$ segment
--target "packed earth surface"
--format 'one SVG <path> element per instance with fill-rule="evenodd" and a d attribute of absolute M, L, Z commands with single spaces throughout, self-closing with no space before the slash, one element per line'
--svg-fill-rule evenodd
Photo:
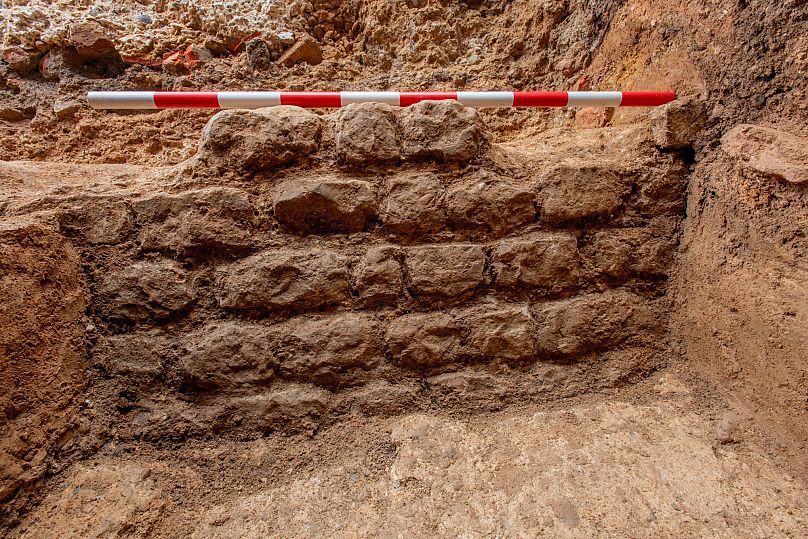
<path fill-rule="evenodd" d="M 0 5 L 0 534 L 11 537 L 808 537 L 808 71 L 808 2 L 741 0 L 515 0 L 231 0 L 5 0 Z M 401 108 L 372 103 L 319 111 L 283 106 L 253 110 L 102 111 L 89 108 L 85 92 L 93 90 L 516 90 L 676 90 L 678 100 L 658 108 L 472 109 L 453 101 L 427 101 Z"/>

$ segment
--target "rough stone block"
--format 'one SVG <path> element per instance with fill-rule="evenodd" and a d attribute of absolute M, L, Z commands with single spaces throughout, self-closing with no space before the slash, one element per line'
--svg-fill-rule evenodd
<path fill-rule="evenodd" d="M 266 328 L 257 324 L 238 322 L 223 322 L 211 324 L 189 334 L 182 341 L 184 345 L 175 367 L 182 383 L 195 388 L 207 390 L 266 384 L 274 378 L 274 369 L 278 362 Z"/>
<path fill-rule="evenodd" d="M 722 138 L 722 148 L 727 154 L 743 163 L 748 167 L 765 176 L 769 176 L 795 184 L 800 184 L 808 182 L 808 139 L 796 136 L 784 131 L 756 125 L 743 124 L 734 128 Z"/>
<path fill-rule="evenodd" d="M 503 240 L 495 247 L 492 258 L 492 264 L 497 286 L 509 288 L 524 287 L 540 287 L 543 291 L 558 292 L 577 285 L 580 275 L 580 261 L 576 237 L 566 233 L 541 233 L 523 237 Z"/>
<path fill-rule="evenodd" d="M 101 58 L 116 54 L 115 47 L 112 41 L 107 34 L 105 28 L 93 21 L 89 21 L 72 24 L 70 28 L 68 43 L 73 46 L 80 57 L 89 60 Z"/>
<path fill-rule="evenodd" d="M 281 188 L 274 198 L 274 213 L 279 222 L 296 231 L 304 233 L 333 232 L 355 232 L 364 230 L 377 213 L 375 196 L 369 183 L 357 180 L 330 179 L 328 180 L 290 183 Z"/>
<path fill-rule="evenodd" d="M 402 414 L 410 411 L 419 393 L 419 387 L 414 383 L 399 382 L 392 384 L 384 380 L 369 382 L 366 386 L 357 389 L 349 394 L 346 399 L 347 406 L 367 416 L 379 415 L 390 416 Z"/>
<path fill-rule="evenodd" d="M 379 103 L 363 103 L 349 105 L 339 110 L 336 116 L 336 149 L 338 157 L 343 161 L 353 164 L 372 164 L 394 162 L 400 158 L 400 129 L 395 108 L 388 105 Z"/>
<path fill-rule="evenodd" d="M 93 245 L 113 245 L 126 241 L 134 229 L 134 224 L 131 211 L 124 201 L 108 197 L 86 197 L 63 205 L 57 215 L 61 228 L 71 234 L 76 234 L 85 241 Z"/>
<path fill-rule="evenodd" d="M 270 169 L 288 164 L 317 150 L 319 146 L 323 120 L 312 112 L 295 106 L 279 106 L 254 110 L 227 110 L 219 112 L 209 120 L 202 132 L 198 155 L 201 160 L 225 170 L 249 170 Z"/>
<path fill-rule="evenodd" d="M 139 237 L 142 250 L 170 252 L 182 256 L 194 256 L 205 254 L 239 253 L 248 250 L 251 244 L 251 228 L 254 211 L 246 193 L 236 188 L 216 187 L 175 194 L 163 193 L 134 201 L 133 207 L 141 228 Z"/>
<path fill-rule="evenodd" d="M 241 432 L 260 432 L 313 430 L 327 407 L 330 399 L 330 393 L 323 389 L 301 384 L 294 384 L 268 393 L 231 398 L 222 404 L 212 406 L 210 410 L 202 410 L 198 422 L 212 426 L 216 431 L 237 429 Z"/>
<path fill-rule="evenodd" d="M 170 343 L 158 332 L 140 332 L 129 334 L 107 336 L 100 341 L 93 351 L 94 361 L 102 366 L 108 373 L 119 377 L 127 383 L 133 381 L 141 383 L 147 383 L 157 379 L 163 373 Z"/>
<path fill-rule="evenodd" d="M 563 164 L 554 167 L 542 178 L 538 202 L 541 212 L 541 221 L 552 226 L 582 220 L 605 219 L 614 214 L 631 191 L 631 182 L 616 172 L 603 167 Z"/>
<path fill-rule="evenodd" d="M 454 187 L 449 192 L 447 198 L 447 207 L 449 223 L 455 228 L 478 230 L 498 235 L 505 234 L 534 222 L 537 216 L 534 193 L 528 189 L 513 185 L 503 179 L 487 173 L 482 173 L 479 177 Z"/>
<path fill-rule="evenodd" d="M 539 306 L 534 312 L 536 322 L 538 351 L 552 356 L 572 356 L 615 346 L 632 337 L 639 337 L 654 332 L 662 332 L 656 314 L 647 300 L 633 294 L 619 290 L 611 290 L 600 294 L 588 294 Z"/>
<path fill-rule="evenodd" d="M 359 298 L 369 305 L 395 302 L 401 294 L 403 283 L 401 266 L 399 260 L 402 252 L 397 247 L 391 246 L 372 247 L 359 264 L 355 273 L 354 288 Z"/>
<path fill-rule="evenodd" d="M 176 262 L 167 260 L 139 261 L 117 270 L 113 268 L 99 280 L 97 306 L 100 313 L 107 318 L 135 322 L 142 322 L 150 319 L 161 320 L 187 308 L 195 300 L 196 294 L 189 275 Z"/>
<path fill-rule="evenodd" d="M 706 123 L 706 111 L 704 101 L 692 98 L 691 99 L 677 100 L 651 110 L 651 133 L 657 146 L 668 149 L 676 149 L 690 146 Z"/>
<path fill-rule="evenodd" d="M 394 178 L 388 182 L 386 201 L 382 218 L 386 228 L 396 234 L 408 235 L 429 234 L 440 230 L 446 226 L 445 192 L 439 180 L 434 175 L 424 175 L 411 178 Z"/>
<path fill-rule="evenodd" d="M 467 161 L 475 157 L 487 143 L 487 139 L 482 121 L 476 109 L 463 107 L 458 101 L 443 100 L 441 101 L 423 101 L 406 108 L 402 112 L 403 144 L 402 155 L 406 160 L 433 159 L 445 161 Z"/>
<path fill-rule="evenodd" d="M 444 313 L 416 313 L 403 316 L 392 321 L 388 327 L 386 338 L 386 344 L 396 362 L 404 366 L 416 369 L 438 367 L 458 361 L 461 356 L 463 346 L 461 329 L 452 316 Z"/>
<path fill-rule="evenodd" d="M 221 306 L 230 309 L 259 310 L 311 310 L 348 299 L 348 259 L 334 252 L 313 250 L 305 252 L 285 251 L 262 252 L 220 269 L 215 294 Z"/>
<path fill-rule="evenodd" d="M 484 282 L 485 255 L 481 246 L 470 244 L 448 244 L 446 245 L 432 245 L 408 248 L 406 252 L 406 264 L 409 277 L 409 288 L 413 294 L 448 297 L 457 296 L 473 290 Z"/>
<path fill-rule="evenodd" d="M 315 319 L 290 321 L 272 329 L 272 338 L 275 343 L 275 352 L 280 359 L 280 370 L 283 375 L 304 380 L 314 380 L 329 383 L 334 380 L 334 376 L 354 369 L 369 370 L 375 367 L 384 357 L 377 339 L 378 324 L 372 316 L 367 314 L 347 313 Z"/>
<path fill-rule="evenodd" d="M 650 217 L 660 215 L 683 215 L 686 203 L 685 192 L 687 185 L 688 167 L 684 162 L 671 155 L 658 157 L 658 162 L 656 166 L 645 169 L 639 175 L 636 182 L 638 194 L 633 204 L 643 216 Z"/>
<path fill-rule="evenodd" d="M 454 313 L 458 323 L 467 329 L 469 337 L 465 347 L 466 355 L 481 358 L 511 361 L 523 361 L 535 358 L 534 329 L 532 317 L 526 304 L 517 305 L 485 305 L 461 310 Z"/>
<path fill-rule="evenodd" d="M 648 227 L 615 229 L 596 232 L 587 250 L 588 254 L 593 258 L 594 264 L 598 271 L 614 278 L 623 279 L 636 275 L 658 277 L 668 275 L 674 259 L 677 240 L 677 224 L 671 220 L 654 224 Z"/>

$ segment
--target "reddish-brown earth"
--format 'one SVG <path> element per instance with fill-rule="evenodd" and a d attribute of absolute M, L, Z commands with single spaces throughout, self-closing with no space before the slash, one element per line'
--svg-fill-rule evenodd
<path fill-rule="evenodd" d="M 808 6 L 805 2 L 703 1 L 397 1 L 236 2 L 229 18 L 210 2 L 100 2 L 9 3 L 0 71 L 0 531 L 10 537 L 156 536 L 161 537 L 367 536 L 562 537 L 623 536 L 798 537 L 808 534 L 808 158 L 805 151 Z M 86 107 L 87 89 L 172 89 L 677 89 L 680 100 L 660 109 L 496 110 L 430 102 L 400 109 L 375 104 L 312 112 L 290 107 L 245 111 L 104 112 Z"/>

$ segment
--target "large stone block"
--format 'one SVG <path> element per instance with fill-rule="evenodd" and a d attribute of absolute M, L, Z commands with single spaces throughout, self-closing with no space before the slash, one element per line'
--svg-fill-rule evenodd
<path fill-rule="evenodd" d="M 409 277 L 408 289 L 414 294 L 421 295 L 453 297 L 472 291 L 484 282 L 485 255 L 481 246 L 472 244 L 444 244 L 413 247 L 406 250 L 406 265 Z"/>
<path fill-rule="evenodd" d="M 360 299 L 370 305 L 395 302 L 401 294 L 403 282 L 401 266 L 399 260 L 401 256 L 401 250 L 395 246 L 386 246 L 372 247 L 359 264 L 355 272 L 354 283 L 354 288 Z"/>
<path fill-rule="evenodd" d="M 487 143 L 483 123 L 476 109 L 464 107 L 456 101 L 443 100 L 445 101 L 423 101 L 404 109 L 402 113 L 403 143 L 402 153 L 405 159 L 411 160 L 422 159 L 434 159 L 446 161 L 467 161 L 475 157 Z"/>
<path fill-rule="evenodd" d="M 677 227 L 674 221 L 655 222 L 650 227 L 614 229 L 595 232 L 586 252 L 591 256 L 598 271 L 617 279 L 625 279 L 635 275 L 657 277 L 668 275 L 674 258 L 677 241 Z"/>
<path fill-rule="evenodd" d="M 699 132 L 706 125 L 706 110 L 704 102 L 694 98 L 678 100 L 659 107 L 653 108 L 650 113 L 651 123 L 651 131 L 655 144 L 661 148 L 672 149 L 684 148 L 690 146 L 694 141 Z"/>
<path fill-rule="evenodd" d="M 451 315 L 443 313 L 417 313 L 403 316 L 392 321 L 389 326 L 386 337 L 387 346 L 396 362 L 404 366 L 416 369 L 438 367 L 455 362 L 460 359 L 463 347 L 463 339 L 461 328 Z"/>
<path fill-rule="evenodd" d="M 371 185 L 366 181 L 339 179 L 327 179 L 329 180 L 287 183 L 274 197 L 274 213 L 279 222 L 296 231 L 304 233 L 341 232 L 355 232 L 364 230 L 377 213 L 375 196 Z"/>
<path fill-rule="evenodd" d="M 640 338 L 662 331 L 658 317 L 648 301 L 636 295 L 620 290 L 610 290 L 603 293 L 588 294 L 561 301 L 544 304 L 535 309 L 534 314 L 536 321 L 538 351 L 553 356 L 572 356 L 616 346 L 630 338 Z"/>
<path fill-rule="evenodd" d="M 143 322 L 151 319 L 158 320 L 164 319 L 187 308 L 196 299 L 196 293 L 188 273 L 176 262 L 167 260 L 139 261 L 119 269 L 110 268 L 108 273 L 100 278 L 97 293 L 96 307 L 101 315 L 107 318 L 135 322 Z"/>
<path fill-rule="evenodd" d="M 741 124 L 733 129 L 721 139 L 721 146 L 722 150 L 748 167 L 765 176 L 769 176 L 795 184 L 800 184 L 808 182 L 808 139 L 804 137 L 799 137 L 784 131 L 762 126 L 747 124 Z"/>
<path fill-rule="evenodd" d="M 657 156 L 656 164 L 641 171 L 636 181 L 637 195 L 634 201 L 634 205 L 641 215 L 648 217 L 663 215 L 683 215 L 686 203 L 685 192 L 687 185 L 688 166 L 676 156 L 668 154 Z"/>
<path fill-rule="evenodd" d="M 409 235 L 430 234 L 445 228 L 447 219 L 445 203 L 445 192 L 438 178 L 433 175 L 423 175 L 409 178 L 405 177 L 393 178 L 387 182 L 387 195 L 382 218 L 385 226 L 388 230 L 396 234 Z"/>
<path fill-rule="evenodd" d="M 532 190 L 513 185 L 502 178 L 484 172 L 478 177 L 455 186 L 447 194 L 447 209 L 449 222 L 453 228 L 478 230 L 497 235 L 502 235 L 534 222 L 537 216 L 535 204 L 535 196 Z"/>
<path fill-rule="evenodd" d="M 336 376 L 356 370 L 369 370 L 377 366 L 384 356 L 376 336 L 378 324 L 370 314 L 347 313 L 308 320 L 295 320 L 287 322 L 271 329 L 275 353 L 280 360 L 280 371 L 283 376 L 304 380 L 313 380 L 328 384 L 336 380 Z"/>
<path fill-rule="evenodd" d="M 266 384 L 274 378 L 274 368 L 279 364 L 267 329 L 261 325 L 241 322 L 223 322 L 211 324 L 189 334 L 183 338 L 184 346 L 175 367 L 181 382 L 185 385 L 206 390 Z"/>
<path fill-rule="evenodd" d="M 468 330 L 468 340 L 465 347 L 465 354 L 476 358 L 497 359 L 508 361 L 525 361 L 535 357 L 535 352 L 533 319 L 526 304 L 515 305 L 486 305 L 455 311 L 454 315 L 459 324 Z"/>
<path fill-rule="evenodd" d="M 304 252 L 288 251 L 273 251 L 260 253 L 219 269 L 215 294 L 221 306 L 230 309 L 255 310 L 310 310 L 347 300 L 349 287 L 348 278 L 349 259 L 334 252 L 313 250 Z"/>
<path fill-rule="evenodd" d="M 495 247 L 492 257 L 492 264 L 497 286 L 509 288 L 524 287 L 538 287 L 547 292 L 558 292 L 576 285 L 580 277 L 580 261 L 576 237 L 566 233 L 541 233 L 523 237 L 503 240 Z"/>
<path fill-rule="evenodd" d="M 249 249 L 254 211 L 247 194 L 239 189 L 223 187 L 215 187 L 173 194 L 161 193 L 134 201 L 133 207 L 141 228 L 139 237 L 142 250 L 169 252 L 182 256 L 216 255 L 243 252 Z"/>
<path fill-rule="evenodd" d="M 564 224 L 584 220 L 607 219 L 618 210 L 631 191 L 631 181 L 613 170 L 596 166 L 563 164 L 553 167 L 541 180 L 538 201 L 541 212 L 541 222 L 551 225 Z"/>
<path fill-rule="evenodd" d="M 126 241 L 135 229 L 131 211 L 126 202 L 118 198 L 102 196 L 86 196 L 63 204 L 56 214 L 62 229 L 72 236 L 74 235 L 92 245 L 113 245 Z"/>
<path fill-rule="evenodd" d="M 241 170 L 270 169 L 284 165 L 310 154 L 318 149 L 323 121 L 319 116 L 307 110 L 292 106 L 279 106 L 254 110 L 227 110 L 219 112 L 210 119 L 202 132 L 198 154 L 199 158 L 222 169 Z"/>
<path fill-rule="evenodd" d="M 303 384 L 295 384 L 263 393 L 230 398 L 207 409 L 201 409 L 199 415 L 196 419 L 197 423 L 204 424 L 216 431 L 228 431 L 236 429 L 241 433 L 248 432 L 264 433 L 278 431 L 313 431 L 327 407 L 331 394 L 326 390 Z"/>
<path fill-rule="evenodd" d="M 394 162 L 400 158 L 399 141 L 401 128 L 398 123 L 396 109 L 388 105 L 379 103 L 362 103 L 349 105 L 341 109 L 336 115 L 336 151 L 340 160 L 353 164 L 372 164 Z"/>
<path fill-rule="evenodd" d="M 535 357 L 535 337 L 533 319 L 526 304 L 486 304 L 460 309 L 455 309 L 448 313 L 437 312 L 408 314 L 394 320 L 389 324 L 386 341 L 393 360 L 406 367 L 417 369 L 426 369 L 443 366 L 451 363 L 487 360 L 524 361 Z"/>

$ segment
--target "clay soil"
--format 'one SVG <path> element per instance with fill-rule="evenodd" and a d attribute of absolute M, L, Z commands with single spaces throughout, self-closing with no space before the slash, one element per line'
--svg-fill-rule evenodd
<path fill-rule="evenodd" d="M 5 54 L 0 74 L 0 535 L 19 537 L 805 537 L 808 530 L 808 141 L 808 6 L 805 2 L 606 0 L 237 2 L 227 9 L 210 2 L 66 2 L 8 2 L 1 9 Z M 85 92 L 100 89 L 229 90 L 248 89 L 309 90 L 677 90 L 686 120 L 674 110 L 465 110 L 456 106 L 246 113 L 211 120 L 215 111 L 97 111 L 86 106 Z M 275 61 L 307 33 L 317 41 L 323 61 L 286 66 Z M 77 23 L 94 23 L 89 52 L 76 45 Z M 194 44 L 203 60 L 176 64 L 171 55 Z"/>

